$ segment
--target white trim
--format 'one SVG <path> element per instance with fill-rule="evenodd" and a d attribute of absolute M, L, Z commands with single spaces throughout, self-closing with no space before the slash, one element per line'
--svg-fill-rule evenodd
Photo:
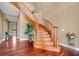
<path fill-rule="evenodd" d="M 27 38 L 25 39 L 18 39 L 22 41 L 23 40 L 30 40 Z M 34 40 L 33 38 L 32 40 Z"/>
<path fill-rule="evenodd" d="M 4 40 L 5 42 L 5 39 L 1 39 L 3 40 L 0 40 L 0 42 L 1 44 Z"/>
<path fill-rule="evenodd" d="M 60 43 L 60 45 L 71 49 L 76 49 L 74 50 L 79 51 L 79 48 L 67 45 L 67 44 Z"/>
<path fill-rule="evenodd" d="M 18 39 L 22 41 L 23 40 L 29 40 L 27 39 Z"/>

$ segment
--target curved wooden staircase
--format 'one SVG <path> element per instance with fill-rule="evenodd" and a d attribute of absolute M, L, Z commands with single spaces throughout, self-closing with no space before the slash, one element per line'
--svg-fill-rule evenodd
<path fill-rule="evenodd" d="M 28 21 L 29 23 L 32 23 L 33 25 L 35 30 L 36 30 L 36 36 L 35 35 L 34 46 L 35 48 L 45 49 L 45 50 L 50 50 L 50 51 L 60 52 L 60 46 L 57 38 L 57 29 L 58 27 L 53 25 L 51 22 L 48 21 L 47 19 L 42 19 L 44 21 L 44 24 L 39 23 L 35 15 L 33 14 L 35 12 L 31 11 L 27 8 L 27 6 L 21 2 L 21 3 L 19 2 L 18 4 L 17 2 L 11 2 L 11 5 L 15 6 L 21 12 L 20 14 L 21 17 L 23 17 L 25 20 Z M 33 18 L 31 18 L 29 15 L 31 15 Z M 29 13 L 26 13 L 27 10 Z M 28 14 L 30 14 L 28 15 Z"/>

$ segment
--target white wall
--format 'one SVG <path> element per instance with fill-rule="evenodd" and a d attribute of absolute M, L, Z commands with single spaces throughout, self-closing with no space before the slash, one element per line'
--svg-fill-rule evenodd
<path fill-rule="evenodd" d="M 79 26 L 78 28 L 79 22 L 79 15 L 78 17 L 79 13 L 79 3 L 47 3 L 43 2 L 45 3 L 36 3 L 36 7 L 37 11 L 41 11 L 43 15 L 43 17 L 45 17 L 54 24 L 58 25 L 59 29 L 58 27 L 58 35 L 59 33 L 58 37 L 59 41 L 64 44 L 68 44 L 67 38 L 66 35 L 67 32 L 75 32 L 76 34 L 76 40 L 75 38 L 76 47 L 78 47 L 79 49 Z M 64 32 L 61 30 L 64 29 Z"/>
<path fill-rule="evenodd" d="M 20 17 L 19 21 L 18 19 L 17 22 L 17 39 L 24 40 L 28 40 L 28 39 L 24 33 L 24 31 L 26 28 L 27 21 L 24 21 L 26 20 Z"/>
<path fill-rule="evenodd" d="M 2 31 L 3 33 L 2 29 L 3 31 L 2 26 L 2 14 L 0 10 L 0 42 L 2 39 L 2 35 L 3 34 Z"/>
<path fill-rule="evenodd" d="M 3 13 L 1 11 L 0 13 L 0 40 L 3 41 L 1 40 L 5 39 L 5 32 L 8 31 L 8 25 L 7 27 L 8 24 L 6 19 L 5 18 Z"/>

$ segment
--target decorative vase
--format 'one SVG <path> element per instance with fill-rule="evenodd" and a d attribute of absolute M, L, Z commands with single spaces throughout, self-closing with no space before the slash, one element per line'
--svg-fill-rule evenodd
<path fill-rule="evenodd" d="M 75 41 L 75 33 L 73 32 L 68 32 L 67 35 L 68 41 L 68 45 L 74 46 L 75 42 L 74 39 Z"/>
<path fill-rule="evenodd" d="M 75 43 L 74 40 L 69 40 L 68 38 L 68 45 L 74 46 Z"/>

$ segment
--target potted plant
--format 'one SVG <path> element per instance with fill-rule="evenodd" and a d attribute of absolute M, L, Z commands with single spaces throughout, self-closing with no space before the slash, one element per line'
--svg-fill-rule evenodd
<path fill-rule="evenodd" d="M 68 32 L 67 35 L 68 41 L 70 45 L 74 45 L 75 44 L 71 42 L 75 39 L 75 33 L 73 32 Z"/>
<path fill-rule="evenodd" d="M 33 27 L 31 23 L 29 23 L 25 25 L 27 25 L 27 26 L 25 30 L 25 35 L 28 37 L 29 41 L 32 41 L 33 37 Z"/>
<path fill-rule="evenodd" d="M 7 32 L 5 32 L 5 38 L 7 41 L 9 33 Z"/>

